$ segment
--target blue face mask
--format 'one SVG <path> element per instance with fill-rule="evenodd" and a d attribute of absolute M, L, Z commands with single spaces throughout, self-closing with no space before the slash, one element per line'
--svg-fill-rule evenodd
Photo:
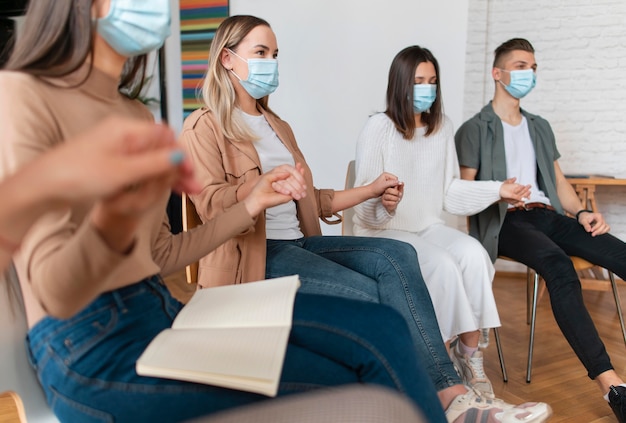
<path fill-rule="evenodd" d="M 144 54 L 161 47 L 170 33 L 170 26 L 171 16 L 169 0 L 111 0 L 108 14 L 97 21 L 97 30 L 102 37 L 115 51 L 124 56 L 129 57 Z"/>
<path fill-rule="evenodd" d="M 279 84 L 278 73 L 278 61 L 275 59 L 244 59 L 233 51 L 228 49 L 234 55 L 248 64 L 248 76 L 246 80 L 242 80 L 231 68 L 231 71 L 239 80 L 244 89 L 255 99 L 259 99 L 273 93 L 277 88 Z"/>
<path fill-rule="evenodd" d="M 499 81 L 505 88 L 508 93 L 515 98 L 520 99 L 527 95 L 536 85 L 536 74 L 533 69 L 518 70 L 508 71 L 500 68 L 501 71 L 510 73 L 510 81 L 509 85 L 505 85 L 500 79 Z"/>
<path fill-rule="evenodd" d="M 413 108 L 416 113 L 421 113 L 429 110 L 436 98 L 436 90 L 437 86 L 434 84 L 414 84 L 414 89 Z"/>

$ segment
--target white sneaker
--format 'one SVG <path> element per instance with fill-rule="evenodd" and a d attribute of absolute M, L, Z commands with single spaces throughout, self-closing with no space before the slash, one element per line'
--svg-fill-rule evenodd
<path fill-rule="evenodd" d="M 551 416 L 552 411 L 549 405 L 545 403 L 530 402 L 518 405 L 511 405 L 499 399 L 492 400 L 483 398 L 476 392 L 471 390 L 467 393 L 456 397 L 449 406 L 445 412 L 448 423 L 541 423 L 546 421 Z"/>
<path fill-rule="evenodd" d="M 495 396 L 491 382 L 487 377 L 484 371 L 483 362 L 483 353 L 480 351 L 475 351 L 471 357 L 465 354 L 461 354 L 458 350 L 458 342 L 457 345 L 450 348 L 450 357 L 452 362 L 456 368 L 464 384 L 479 391 L 482 396 L 488 399 L 494 399 Z"/>

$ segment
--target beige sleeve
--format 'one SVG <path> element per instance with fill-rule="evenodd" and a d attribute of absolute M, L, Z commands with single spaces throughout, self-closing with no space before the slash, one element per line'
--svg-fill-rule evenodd
<path fill-rule="evenodd" d="M 222 212 L 237 203 L 237 193 L 238 185 L 234 185 L 228 181 L 221 152 L 218 145 L 217 135 L 208 118 L 200 118 L 192 128 L 185 127 L 180 137 L 180 142 L 186 150 L 194 166 L 195 175 L 202 188 L 201 193 L 190 196 L 201 219 L 206 221 L 217 214 Z"/>
<path fill-rule="evenodd" d="M 24 240 L 19 253 L 24 269 L 20 269 L 20 274 L 27 276 L 31 283 L 33 291 L 44 308 L 49 299 L 54 298 L 73 303 L 75 296 L 72 287 L 83 286 L 106 277 L 117 264 L 126 259 L 109 249 L 87 219 L 79 224 L 72 220 L 72 210 L 50 210 L 33 226 Z M 36 79 L 24 74 L 9 72 L 0 72 L 0 124 L 3 139 L 0 145 L 0 175 L 3 179 L 24 165 L 64 141 L 59 131 L 53 112 L 37 92 L 37 87 L 41 85 Z"/>
<path fill-rule="evenodd" d="M 0 180 L 13 173 L 20 167 L 61 142 L 61 136 L 51 111 L 46 106 L 39 98 L 35 79 L 22 73 L 2 71 L 0 75 L 0 125 L 2 131 L 2 138 L 0 144 Z"/>
<path fill-rule="evenodd" d="M 205 223 L 189 231 L 173 235 L 170 230 L 170 226 L 166 215 L 159 235 L 152 250 L 154 259 L 161 269 L 162 274 L 166 276 L 177 271 L 207 255 L 221 244 L 253 225 L 254 221 L 247 211 L 243 203 L 238 203 L 225 212 L 219 214 L 213 218 L 205 221 Z"/>

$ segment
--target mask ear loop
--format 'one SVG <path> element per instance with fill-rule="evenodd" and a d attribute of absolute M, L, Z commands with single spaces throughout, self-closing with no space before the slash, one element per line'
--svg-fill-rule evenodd
<path fill-rule="evenodd" d="M 236 53 L 232 50 L 230 48 L 226 48 L 227 51 L 235 56 L 241 60 L 247 63 L 247 60 L 243 58 Z M 242 81 L 241 77 L 240 77 L 236 74 L 232 68 L 228 69 L 226 67 L 226 70 L 230 72 L 240 81 Z"/>
<path fill-rule="evenodd" d="M 500 83 L 502 86 L 506 88 L 508 86 L 502 82 L 501 77 L 501 73 L 500 75 L 500 79 L 497 79 L 496 82 Z M 496 67 L 496 69 L 500 72 L 504 72 L 505 70 Z"/>

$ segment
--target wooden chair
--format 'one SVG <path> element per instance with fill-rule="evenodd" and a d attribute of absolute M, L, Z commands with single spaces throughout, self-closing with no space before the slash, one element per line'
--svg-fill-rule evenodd
<path fill-rule="evenodd" d="M 348 236 L 354 235 L 353 228 L 354 208 L 344 209 L 342 216 L 342 235 Z M 501 368 L 503 379 L 504 382 L 508 382 L 508 377 L 499 335 L 498 328 L 493 328 L 496 345 Z M 356 174 L 355 169 L 355 160 L 351 160 L 348 164 L 345 183 L 345 189 L 349 189 L 354 187 Z"/>
<path fill-rule="evenodd" d="M 0 422 L 13 423 L 26 423 L 26 416 L 24 406 L 20 396 L 15 391 L 6 391 L 1 393 L 0 394 Z"/>
<path fill-rule="evenodd" d="M 183 231 L 188 231 L 202 224 L 201 218 L 197 214 L 194 204 L 189 198 L 187 194 L 183 193 L 182 196 L 182 207 Z M 186 266 L 186 279 L 189 284 L 197 284 L 199 261 Z"/>
<path fill-rule="evenodd" d="M 353 228 L 353 218 L 355 213 L 353 208 L 348 208 L 350 209 L 345 209 L 342 213 L 342 235 L 349 236 L 354 235 Z M 355 171 L 355 160 L 351 160 L 348 164 L 345 183 L 344 185 L 345 189 L 349 189 L 354 187 L 356 174 Z"/>

